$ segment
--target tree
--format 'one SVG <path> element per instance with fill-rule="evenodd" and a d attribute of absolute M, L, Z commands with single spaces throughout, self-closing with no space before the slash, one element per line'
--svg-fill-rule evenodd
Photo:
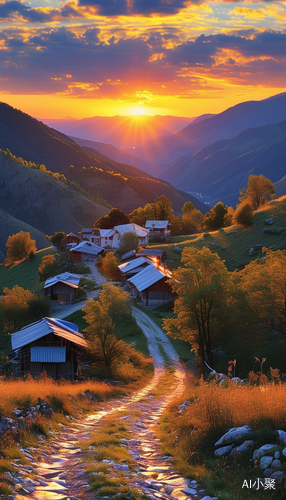
<path fill-rule="evenodd" d="M 210 231 L 214 231 L 224 227 L 224 219 L 227 213 L 227 207 L 222 202 L 218 202 L 215 206 L 206 213 L 204 217 L 202 222 L 203 226 L 203 228 L 208 230 Z"/>
<path fill-rule="evenodd" d="M 213 352 L 213 345 L 215 336 L 220 334 L 220 318 L 223 318 L 223 312 L 226 302 L 228 278 L 228 272 L 226 266 L 220 259 L 217 254 L 213 254 L 209 249 L 205 247 L 201 250 L 191 247 L 186 247 L 182 254 L 182 262 L 184 266 L 174 271 L 170 281 L 173 291 L 179 296 L 175 301 L 174 310 L 176 318 L 167 318 L 163 320 L 165 329 L 170 336 L 187 341 L 191 344 L 192 348 L 199 357 L 201 374 L 205 372 L 204 362 L 206 361 L 210 366 L 214 367 Z"/>
<path fill-rule="evenodd" d="M 252 175 L 249 176 L 248 183 L 246 191 L 240 191 L 241 196 L 239 199 L 242 201 L 246 200 L 250 202 L 254 210 L 256 210 L 262 205 L 266 203 L 267 201 L 275 196 L 275 189 L 273 184 L 270 179 L 265 178 L 265 176 L 261 174 L 260 176 Z"/>
<path fill-rule="evenodd" d="M 183 230 L 185 234 L 190 234 L 198 232 L 202 230 L 202 226 L 203 216 L 202 212 L 198 210 L 193 206 L 194 208 L 191 210 L 185 211 L 182 217 Z M 185 202 L 185 204 L 182 210 L 183 210 L 186 204 Z M 186 203 L 190 203 L 192 202 L 188 202 Z"/>
<path fill-rule="evenodd" d="M 38 270 L 39 278 L 40 281 L 44 281 L 50 277 L 54 276 L 57 274 L 58 270 L 58 266 L 57 261 L 55 256 L 51 254 L 46 255 L 41 258 L 41 263 Z"/>
<path fill-rule="evenodd" d="M 188 202 L 185 202 L 183 207 L 182 208 L 183 215 L 187 215 L 186 214 L 191 212 L 196 209 L 194 205 L 191 201 L 186 201 Z"/>
<path fill-rule="evenodd" d="M 21 260 L 25 259 L 31 252 L 36 253 L 36 244 L 35 240 L 32 240 L 29 232 L 22 231 L 13 235 L 8 237 L 6 244 L 7 250 L 7 255 L 5 261 L 5 265 L 10 265 L 15 262 Z"/>
<path fill-rule="evenodd" d="M 52 244 L 57 246 L 57 250 L 59 247 L 59 245 L 63 238 L 65 238 L 66 234 L 66 233 L 62 231 L 56 232 L 55 230 L 54 235 L 50 236 L 46 236 L 46 239 L 52 243 Z"/>
<path fill-rule="evenodd" d="M 118 268 L 119 262 L 117 258 L 113 252 L 107 252 L 105 256 L 106 257 L 101 258 L 100 261 L 100 265 L 103 272 L 110 280 L 115 281 L 119 281 L 120 279 L 120 272 Z"/>
<path fill-rule="evenodd" d="M 233 218 L 234 212 L 234 208 L 233 210 L 232 206 L 228 206 L 227 208 L 227 212 L 224 217 L 224 227 L 227 227 L 232 225 Z"/>
<path fill-rule="evenodd" d="M 166 197 L 165 195 L 161 195 L 155 202 L 155 220 L 169 220 L 173 212 L 172 205 L 173 205 L 171 200 Z"/>
<path fill-rule="evenodd" d="M 135 232 L 129 231 L 128 231 L 123 234 L 121 241 L 119 251 L 123 254 L 127 252 L 132 250 L 136 250 L 137 252 L 138 246 L 138 238 Z"/>
<path fill-rule="evenodd" d="M 251 203 L 246 198 L 246 200 L 239 204 L 238 204 L 236 209 L 234 212 L 233 217 L 232 219 L 234 223 L 239 224 L 243 226 L 248 226 L 251 224 L 253 216 L 253 207 Z"/>
<path fill-rule="evenodd" d="M 4 312 L 4 326 L 6 331 L 13 333 L 23 327 L 25 323 L 25 319 L 27 315 L 30 301 L 35 299 L 35 294 L 29 290 L 26 290 L 16 285 L 10 289 L 5 287 L 3 291 L 4 293 L 2 297 L 1 304 L 3 308 Z"/>
<path fill-rule="evenodd" d="M 89 350 L 92 355 L 94 360 L 104 365 L 105 375 L 109 377 L 112 373 L 112 368 L 115 362 L 124 359 L 129 346 L 123 341 L 122 336 L 118 332 L 118 325 L 131 315 L 130 303 L 130 297 L 128 293 L 123 291 L 122 289 L 110 284 L 105 284 L 102 291 L 99 296 L 99 300 L 89 299 L 84 309 L 85 318 L 89 326 L 84 330 L 86 334 Z"/>
<path fill-rule="evenodd" d="M 100 218 L 95 222 L 94 226 L 95 228 L 104 229 L 111 229 L 115 226 L 119 225 L 128 224 L 130 221 L 129 216 L 127 215 L 119 209 L 117 208 L 112 208 L 107 215 L 104 216 Z"/>

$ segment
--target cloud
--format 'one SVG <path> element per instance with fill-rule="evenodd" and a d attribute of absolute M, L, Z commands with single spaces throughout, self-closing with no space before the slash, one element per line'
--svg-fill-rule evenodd
<path fill-rule="evenodd" d="M 0 3 L 0 19 L 17 19 L 21 18 L 31 23 L 47 23 L 52 22 L 56 20 L 64 20 L 78 18 L 82 18 L 83 14 L 75 8 L 76 6 L 70 3 L 64 5 L 61 9 L 47 8 L 33 8 L 29 7 L 17 0 L 13 0 L 9 2 Z"/>
<path fill-rule="evenodd" d="M 79 0 L 79 5 L 91 5 L 97 9 L 99 15 L 105 16 L 136 15 L 141 15 L 148 16 L 152 14 L 171 15 L 177 14 L 181 10 L 188 6 L 192 2 L 184 0 Z M 194 0 L 194 3 L 199 3 Z"/>
<path fill-rule="evenodd" d="M 206 93 L 212 88 L 222 88 L 222 84 L 281 86 L 286 73 L 286 33 L 282 31 L 267 30 L 261 31 L 247 30 L 231 34 L 223 34 L 201 35 L 191 40 L 171 46 L 165 44 L 166 32 L 154 31 L 149 37 L 117 38 L 111 37 L 106 42 L 102 41 L 100 29 L 96 26 L 81 27 L 35 28 L 28 33 L 26 29 L 4 29 L 0 38 L 0 90 L 6 92 L 26 94 L 41 93 L 55 93 L 74 96 L 128 100 L 135 96 L 142 100 L 152 101 L 153 96 L 167 96 L 188 97 L 198 90 Z"/>

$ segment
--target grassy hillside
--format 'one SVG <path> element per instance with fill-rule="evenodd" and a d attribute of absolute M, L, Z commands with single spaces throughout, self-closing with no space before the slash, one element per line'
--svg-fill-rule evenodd
<path fill-rule="evenodd" d="M 16 264 L 9 268 L 5 268 L 4 264 L 0 265 L 0 296 L 3 292 L 3 288 L 7 287 L 11 289 L 14 285 L 18 285 L 26 289 L 39 293 L 43 289 L 44 282 L 39 282 L 38 271 L 39 266 L 41 262 L 42 257 L 48 254 L 55 253 L 55 247 L 49 247 L 42 250 L 37 251 L 34 257 L 29 263 L 27 259 Z"/>
<path fill-rule="evenodd" d="M 37 248 L 40 249 L 47 247 L 47 241 L 43 232 L 36 229 L 32 226 L 23 222 L 23 221 L 16 218 L 10 215 L 6 212 L 0 208 L 0 225 L 1 229 L 0 238 L 0 263 L 5 261 L 6 253 L 7 249 L 5 245 L 7 240 L 10 235 L 15 234 L 21 231 L 30 232 L 32 239 L 36 240 Z"/>
<path fill-rule="evenodd" d="M 30 231 L 33 235 L 39 248 L 46 246 L 43 242 L 43 237 L 47 234 L 52 234 L 56 231 L 76 232 L 86 225 L 93 225 L 96 220 L 108 212 L 108 208 L 91 200 L 70 187 L 43 172 L 17 163 L 0 154 L 0 185 L 1 191 L 0 208 L 15 219 L 5 219 L 4 230 L 0 234 L 0 250 L 6 255 L 5 244 L 8 236 L 21 230 Z M 0 212 L 0 220 L 5 218 L 3 212 Z M 27 228 L 27 224 L 32 227 Z"/>
<path fill-rule="evenodd" d="M 281 249 L 286 249 L 286 195 L 278 200 L 274 200 L 266 206 L 255 212 L 253 219 L 253 223 L 249 228 L 244 228 L 237 226 L 233 226 L 210 233 L 203 233 L 196 235 L 178 237 L 173 239 L 172 243 L 165 245 L 160 245 L 160 248 L 164 248 L 167 252 L 167 257 L 170 262 L 171 266 L 176 267 L 180 265 L 180 255 L 174 251 L 174 247 L 178 246 L 183 249 L 186 246 L 193 246 L 200 248 L 207 246 L 224 260 L 229 270 L 241 269 L 251 261 L 262 255 L 261 250 L 263 246 L 274 250 Z M 274 230 L 275 229 L 281 230 L 281 234 L 268 234 L 262 233 L 264 229 Z M 272 226 L 265 225 L 265 220 L 269 218 L 273 218 L 275 222 Z M 255 248 L 253 253 L 250 257 L 249 252 L 251 248 Z"/>

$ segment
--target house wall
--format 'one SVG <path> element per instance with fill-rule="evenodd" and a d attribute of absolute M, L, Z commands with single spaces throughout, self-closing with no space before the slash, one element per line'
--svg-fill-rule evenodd
<path fill-rule="evenodd" d="M 45 289 L 44 290 L 44 295 L 48 297 L 52 300 L 58 301 L 61 303 L 69 303 L 75 300 L 75 288 L 73 288 L 63 283 L 59 282 Z"/>
<path fill-rule="evenodd" d="M 170 285 L 166 281 L 166 277 L 141 292 L 137 291 L 135 292 L 138 300 L 142 302 L 143 305 L 148 306 L 157 306 L 175 299 L 175 295 L 172 291 Z"/>
<path fill-rule="evenodd" d="M 62 377 L 70 380 L 74 380 L 76 376 L 77 366 L 77 358 L 78 356 L 76 352 L 79 348 L 67 340 L 57 336 L 52 333 L 21 348 L 20 353 L 20 376 L 29 373 L 34 377 L 39 376 L 41 373 L 46 372 L 48 376 L 56 380 L 62 378 Z M 66 362 L 31 362 L 31 347 L 38 346 L 49 348 L 51 346 L 66 346 Z"/>

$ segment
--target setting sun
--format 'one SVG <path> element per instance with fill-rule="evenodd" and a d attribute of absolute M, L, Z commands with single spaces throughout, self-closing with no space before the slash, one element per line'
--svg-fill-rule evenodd
<path fill-rule="evenodd" d="M 134 107 L 130 109 L 130 115 L 134 116 L 138 116 L 145 115 L 145 109 L 142 107 Z"/>

